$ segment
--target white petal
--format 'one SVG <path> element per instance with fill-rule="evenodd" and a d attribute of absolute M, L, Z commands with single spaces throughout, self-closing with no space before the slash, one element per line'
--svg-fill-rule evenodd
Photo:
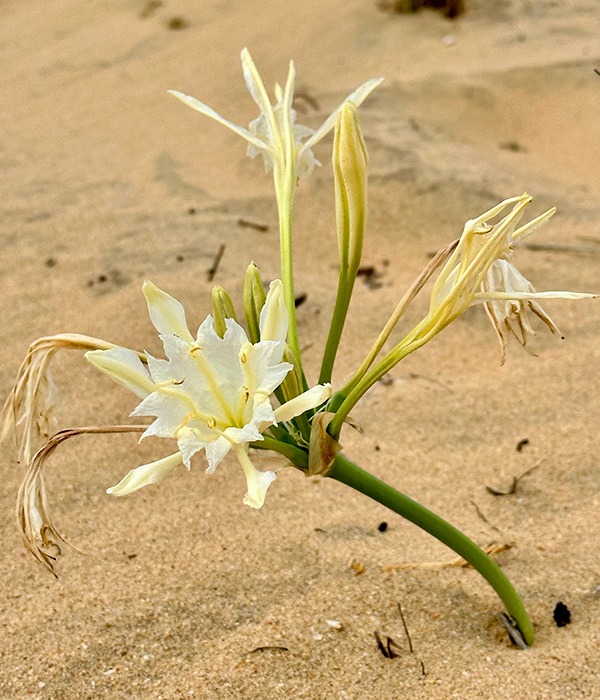
<path fill-rule="evenodd" d="M 337 118 L 338 113 L 343 105 L 343 102 L 313 134 L 304 144 L 299 154 L 299 158 L 308 150 L 322 139 L 334 128 Z M 372 91 L 382 82 L 383 78 L 375 78 L 366 82 L 358 88 L 343 101 L 351 101 L 356 107 L 360 106 Z"/>
<path fill-rule="evenodd" d="M 193 338 L 188 328 L 184 309 L 181 303 L 146 279 L 143 286 L 143 292 L 146 299 L 151 320 L 159 334 L 170 334 L 175 335 L 189 342 L 193 342 Z"/>
<path fill-rule="evenodd" d="M 258 343 L 245 346 L 243 354 L 247 360 L 241 365 L 246 375 L 245 383 L 251 394 L 257 391 L 270 395 L 283 381 L 287 375 L 293 368 L 292 364 L 285 362 L 280 362 L 285 347 L 284 343 L 277 341 L 262 341 Z"/>
<path fill-rule="evenodd" d="M 242 445 L 251 442 L 263 440 L 263 437 L 254 422 L 250 422 L 242 428 L 232 427 L 227 428 L 224 432 L 224 434 L 233 444 Z"/>
<path fill-rule="evenodd" d="M 251 421 L 258 426 L 260 432 L 264 431 L 267 427 L 271 426 L 277 422 L 275 416 L 269 397 L 263 394 L 255 394 L 254 399 L 252 404 L 249 403 L 246 408 L 247 412 L 251 411 L 251 415 L 246 415 L 247 422 Z"/>
<path fill-rule="evenodd" d="M 159 483 L 179 465 L 182 463 L 182 458 L 179 452 L 151 463 L 136 468 L 132 470 L 116 485 L 107 489 L 108 494 L 116 496 L 122 496 L 127 495 L 147 485 Z"/>
<path fill-rule="evenodd" d="M 244 79 L 251 96 L 263 114 L 267 115 L 272 108 L 265 88 L 259 73 L 247 48 L 244 48 L 241 53 L 241 59 Z"/>
<path fill-rule="evenodd" d="M 289 319 L 287 308 L 285 304 L 283 283 L 279 280 L 275 280 L 270 283 L 268 294 L 260 314 L 260 334 L 261 340 L 274 340 L 284 342 L 286 341 Z"/>
<path fill-rule="evenodd" d="M 209 117 L 228 128 L 243 138 L 261 152 L 268 151 L 268 146 L 254 136 L 246 129 L 224 118 L 214 110 L 195 98 L 175 90 L 169 90 L 168 92 L 193 109 Z"/>
<path fill-rule="evenodd" d="M 85 352 L 86 359 L 96 367 L 107 374 L 114 380 L 123 385 L 139 397 L 145 397 L 155 389 L 147 370 L 136 353 L 128 348 L 116 347 L 108 350 L 97 350 Z"/>
<path fill-rule="evenodd" d="M 174 379 L 172 364 L 163 359 L 159 359 L 146 352 L 147 365 L 150 376 L 154 383 L 158 383 L 168 381 Z M 177 381 L 181 380 L 184 377 L 178 377 Z"/>
<path fill-rule="evenodd" d="M 182 460 L 187 469 L 191 469 L 191 459 L 195 454 L 206 447 L 211 440 L 206 440 L 205 435 L 194 429 L 186 427 L 179 432 L 177 438 L 178 447 L 181 453 Z M 217 439 L 216 433 L 214 438 Z"/>
<path fill-rule="evenodd" d="M 176 397 L 161 394 L 157 392 L 153 392 L 144 399 L 134 410 L 130 415 L 133 416 L 156 416 L 156 419 L 141 436 L 140 441 L 149 436 L 153 436 L 165 438 L 172 437 L 176 437 L 176 432 L 189 414 L 191 408 Z"/>
<path fill-rule="evenodd" d="M 222 435 L 216 440 L 207 444 L 205 448 L 205 452 L 208 464 L 206 471 L 207 474 L 212 474 L 231 449 L 232 445 L 231 441 Z"/>
<path fill-rule="evenodd" d="M 278 423 L 288 421 L 301 414 L 324 403 L 332 394 L 332 385 L 328 383 L 321 385 L 317 385 L 278 407 L 274 411 L 274 415 Z"/>
<path fill-rule="evenodd" d="M 475 294 L 475 301 L 481 302 L 499 300 L 526 300 L 549 299 L 556 299 L 560 298 L 564 299 L 573 300 L 588 298 L 596 298 L 600 295 L 589 293 L 580 293 L 565 291 L 526 292 L 513 291 L 503 292 L 480 292 Z"/>
<path fill-rule="evenodd" d="M 256 509 L 261 508 L 264 503 L 267 491 L 270 485 L 276 477 L 275 473 L 271 471 L 260 472 L 254 465 L 243 448 L 240 447 L 236 449 L 236 454 L 244 471 L 247 482 L 247 492 L 244 497 L 243 502 L 244 504 Z"/>

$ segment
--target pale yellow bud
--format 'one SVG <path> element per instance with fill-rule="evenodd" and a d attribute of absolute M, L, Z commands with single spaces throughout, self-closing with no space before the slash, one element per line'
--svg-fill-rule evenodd
<path fill-rule="evenodd" d="M 237 322 L 237 318 L 231 297 L 223 287 L 215 285 L 212 291 L 214 326 L 217 333 L 221 339 L 224 335 L 226 330 L 226 319 L 230 318 Z"/>

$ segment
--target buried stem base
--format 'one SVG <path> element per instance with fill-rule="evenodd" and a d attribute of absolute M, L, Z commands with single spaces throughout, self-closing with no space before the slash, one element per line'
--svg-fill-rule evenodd
<path fill-rule="evenodd" d="M 526 644 L 531 645 L 534 640 L 533 627 L 522 602 L 512 584 L 496 563 L 465 535 L 446 521 L 418 503 L 362 469 L 343 455 L 337 454 L 327 476 L 347 485 L 366 495 L 412 522 L 452 549 L 476 569 L 488 582 L 496 592 L 506 607 L 507 611 L 515 622 Z"/>

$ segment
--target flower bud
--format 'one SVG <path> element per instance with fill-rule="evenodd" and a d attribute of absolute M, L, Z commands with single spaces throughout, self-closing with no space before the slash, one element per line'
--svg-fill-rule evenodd
<path fill-rule="evenodd" d="M 353 103 L 348 101 L 340 108 L 335 128 L 332 160 L 335 183 L 335 200 L 338 243 L 341 265 L 341 274 L 345 274 L 350 285 L 354 281 L 361 259 L 367 208 L 367 173 L 368 155 L 361 131 L 357 108 Z"/>
<path fill-rule="evenodd" d="M 225 320 L 228 318 L 234 319 L 237 323 L 237 318 L 232 300 L 226 290 L 222 286 L 214 285 L 212 292 L 214 326 L 217 333 L 221 339 L 224 335 L 226 330 L 226 325 Z"/>
<path fill-rule="evenodd" d="M 263 283 L 258 268 L 254 263 L 250 263 L 245 274 L 243 299 L 249 339 L 253 343 L 257 343 L 260 339 L 260 313 L 266 301 L 266 295 Z"/>

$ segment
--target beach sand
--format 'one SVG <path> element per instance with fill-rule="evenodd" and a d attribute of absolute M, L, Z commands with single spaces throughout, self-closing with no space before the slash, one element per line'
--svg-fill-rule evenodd
<path fill-rule="evenodd" d="M 435 340 L 392 370 L 391 381 L 375 386 L 352 414 L 363 430 L 344 429 L 343 448 L 359 464 L 442 515 L 482 545 L 512 545 L 496 558 L 521 594 L 536 627 L 537 641 L 527 652 L 512 647 L 498 616 L 503 606 L 485 581 L 470 568 L 436 566 L 385 571 L 391 565 L 445 564 L 455 554 L 414 526 L 339 483 L 283 469 L 260 512 L 243 506 L 244 477 L 232 458 L 208 478 L 199 466 L 120 500 L 104 493 L 131 468 L 168 453 L 161 440 L 136 444 L 136 436 L 79 437 L 63 445 L 47 464 L 47 493 L 60 530 L 85 554 L 65 550 L 56 579 L 25 552 L 12 514 L 22 473 L 10 443 L 2 447 L 1 518 L 3 589 L 0 595 L 0 698 L 12 699 L 196 698 L 437 700 L 524 697 L 535 700 L 600 697 L 599 423 L 600 304 L 551 300 L 545 306 L 567 339 L 557 339 L 541 327 L 531 344 L 537 358 L 512 342 L 505 365 L 483 309 L 472 308 Z M 280 275 L 276 209 L 262 162 L 247 160 L 241 139 L 165 94 L 172 87 L 196 96 L 242 125 L 257 116 L 240 74 L 239 51 L 248 46 L 268 86 L 285 80 L 288 60 L 296 60 L 299 122 L 315 127 L 361 82 L 380 75 L 386 80 L 360 109 L 370 158 L 369 224 L 363 260 L 377 275 L 359 278 L 335 373 L 336 387 L 355 369 L 407 286 L 435 251 L 460 235 L 463 223 L 507 197 L 529 191 L 531 217 L 556 204 L 558 214 L 530 240 L 545 247 L 517 251 L 518 266 L 538 289 L 600 290 L 600 197 L 600 8 L 595 0 L 467 2 L 467 14 L 453 22 L 430 10 L 402 16 L 360 0 L 141 1 L 9 0 L 0 7 L 0 192 L 0 396 L 6 397 L 29 344 L 38 337 L 69 330 L 160 354 L 160 344 L 148 318 L 140 286 L 147 277 L 185 303 L 193 327 L 209 313 L 212 283 L 225 286 L 241 308 L 242 273 L 253 258 L 267 281 Z M 336 243 L 329 138 L 315 149 L 324 166 L 299 187 L 295 207 L 296 288 L 307 298 L 297 311 L 307 373 L 315 382 L 336 289 Z M 52 365 L 62 400 L 59 427 L 127 422 L 137 399 L 92 369 L 78 352 L 63 352 Z M 377 648 L 374 632 L 399 644 L 398 657 L 388 660 Z M 513 477 L 535 467 L 509 496 L 492 496 L 484 487 L 508 488 Z M 560 629 L 552 618 L 559 600 L 569 607 L 573 621 Z M 418 320 L 427 306 L 426 294 L 412 306 L 403 328 Z M 208 273 L 222 244 L 225 250 L 212 282 Z M 397 604 L 401 604 L 414 651 L 409 646 Z"/>

